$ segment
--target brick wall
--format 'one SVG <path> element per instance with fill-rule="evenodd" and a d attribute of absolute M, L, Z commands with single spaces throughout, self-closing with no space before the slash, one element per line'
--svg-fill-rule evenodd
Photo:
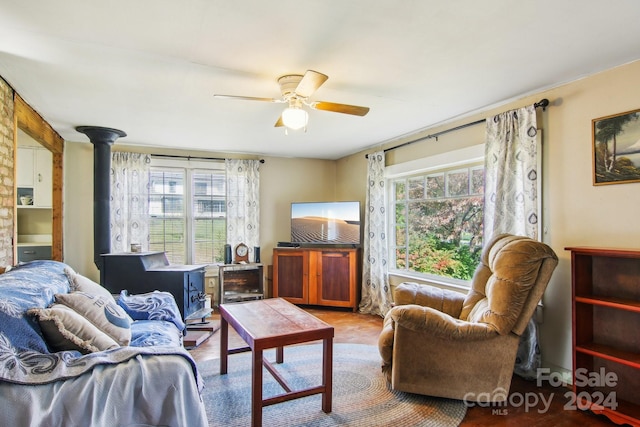
<path fill-rule="evenodd" d="M 14 219 L 14 140 L 14 92 L 10 86 L 0 77 L 0 266 L 13 265 L 13 246 L 12 241 L 15 217 Z"/>

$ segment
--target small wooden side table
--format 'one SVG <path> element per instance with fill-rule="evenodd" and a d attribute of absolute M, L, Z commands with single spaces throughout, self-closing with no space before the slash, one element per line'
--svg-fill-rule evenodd
<path fill-rule="evenodd" d="M 322 394 L 322 411 L 330 414 L 332 405 L 332 376 L 334 328 L 328 324 L 281 298 L 268 299 L 225 304 L 220 305 L 221 322 L 220 373 L 227 374 L 228 355 L 248 351 L 252 351 L 252 426 L 257 427 L 262 425 L 262 407 L 316 394 Z M 285 380 L 271 363 L 263 357 L 263 350 L 276 347 L 276 363 L 284 363 L 284 346 L 307 342 L 316 340 L 323 340 L 322 385 L 300 390 L 292 390 Z M 283 388 L 285 393 L 266 399 L 262 395 L 262 368 L 263 364 Z M 228 349 L 228 327 L 229 323 L 249 346 L 233 349 Z"/>

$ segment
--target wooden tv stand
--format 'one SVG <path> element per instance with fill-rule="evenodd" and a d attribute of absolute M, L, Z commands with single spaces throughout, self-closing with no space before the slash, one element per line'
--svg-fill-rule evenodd
<path fill-rule="evenodd" d="M 294 304 L 353 308 L 354 313 L 358 308 L 360 293 L 360 248 L 341 248 L 325 247 L 301 248 L 275 248 L 273 252 L 273 296 L 283 298 Z"/>

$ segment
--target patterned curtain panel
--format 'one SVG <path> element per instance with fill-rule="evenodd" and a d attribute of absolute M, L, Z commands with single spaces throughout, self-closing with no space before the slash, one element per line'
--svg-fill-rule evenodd
<path fill-rule="evenodd" d="M 250 261 L 255 261 L 254 247 L 259 246 L 259 227 L 260 205 L 259 195 L 260 191 L 259 160 L 249 160 L 227 159 L 225 161 L 227 183 L 226 188 L 227 210 L 226 208 L 227 236 L 226 241 L 233 247 L 240 243 L 246 244 L 249 248 L 250 253 L 249 257 Z"/>
<path fill-rule="evenodd" d="M 538 182 L 537 159 L 537 127 L 535 106 L 526 107 L 499 114 L 487 120 L 485 158 L 485 181 L 484 234 L 487 239 L 498 233 L 510 233 L 538 239 L 538 199 L 537 190 Z"/>
<path fill-rule="evenodd" d="M 384 316 L 391 307 L 392 298 L 391 291 L 388 281 L 388 250 L 386 236 L 387 229 L 386 206 L 386 195 L 384 171 L 385 167 L 385 153 L 381 151 L 370 155 L 368 159 L 368 185 L 365 208 L 363 273 L 361 301 L 359 307 L 360 312 Z"/>
<path fill-rule="evenodd" d="M 537 166 L 538 153 L 536 111 L 534 105 L 502 113 L 487 120 L 485 158 L 485 180 L 484 233 L 486 240 L 497 233 L 509 233 L 538 239 L 539 216 L 538 207 L 538 180 L 540 176 Z M 526 378 L 536 378 L 538 369 L 541 365 L 537 323 L 532 318 L 520 340 L 514 373 Z"/>
<path fill-rule="evenodd" d="M 149 171 L 151 156 L 146 154 L 121 152 L 112 152 L 110 220 L 111 230 L 111 251 L 115 253 L 124 252 L 130 252 L 130 244 L 140 244 L 143 251 L 148 250 L 149 234 L 148 212 L 149 190 Z"/>

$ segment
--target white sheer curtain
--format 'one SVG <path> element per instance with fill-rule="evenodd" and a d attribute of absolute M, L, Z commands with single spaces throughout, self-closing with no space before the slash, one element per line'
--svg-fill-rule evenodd
<path fill-rule="evenodd" d="M 111 231 L 111 252 L 115 253 L 122 252 L 130 252 L 130 244 L 140 244 L 143 251 L 148 249 L 149 238 L 148 215 L 149 171 L 151 156 L 146 154 L 122 152 L 112 152 L 111 178 L 110 221 Z"/>
<path fill-rule="evenodd" d="M 381 151 L 368 155 L 368 184 L 365 208 L 363 270 L 361 301 L 359 305 L 359 311 L 363 313 L 376 314 L 384 316 L 391 307 L 392 298 L 391 291 L 388 281 L 388 252 L 386 235 L 387 229 L 385 179 L 384 175 L 385 163 L 385 153 Z"/>
<path fill-rule="evenodd" d="M 260 190 L 259 160 L 226 159 L 225 162 L 227 183 L 226 187 L 227 217 L 227 243 L 234 247 L 240 243 L 246 244 L 250 252 L 250 261 L 255 261 L 254 247 L 259 246 Z"/>
<path fill-rule="evenodd" d="M 527 236 L 537 240 L 539 235 L 538 188 L 540 173 L 538 166 L 538 145 L 536 111 L 534 105 L 506 112 L 487 119 L 485 157 L 485 180 L 484 233 L 487 240 L 492 236 L 499 233 L 508 233 Z M 538 369 L 542 364 L 538 342 L 538 327 L 533 318 L 521 338 L 514 373 L 527 378 L 536 378 Z"/>

